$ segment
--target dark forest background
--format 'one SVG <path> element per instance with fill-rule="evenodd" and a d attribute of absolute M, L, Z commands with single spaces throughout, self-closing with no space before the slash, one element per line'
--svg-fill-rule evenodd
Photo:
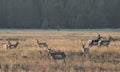
<path fill-rule="evenodd" d="M 120 0 L 0 0 L 0 28 L 36 28 L 41 29 L 58 28 L 76 29 L 83 28 L 120 28 Z"/>

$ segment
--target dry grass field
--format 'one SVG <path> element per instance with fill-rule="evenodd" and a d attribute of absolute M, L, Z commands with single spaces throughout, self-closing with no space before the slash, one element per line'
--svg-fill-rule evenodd
<path fill-rule="evenodd" d="M 10 31 L 8 30 L 4 31 L 0 31 L 0 72 L 120 72 L 120 32 L 104 31 L 61 31 L 59 32 L 55 31 L 29 30 L 14 30 Z M 111 41 L 110 45 L 107 47 L 100 47 L 98 48 L 97 46 L 89 47 L 90 51 L 88 55 L 84 56 L 83 54 L 82 56 L 83 49 L 81 44 L 84 43 L 87 45 L 89 39 L 92 39 L 97 37 L 98 33 L 102 35 L 103 37 L 108 38 L 110 34 L 115 40 L 113 41 Z M 48 56 L 47 48 L 44 47 L 42 48 L 39 47 L 36 42 L 36 38 L 37 39 L 42 42 L 47 42 L 48 44 L 48 46 L 57 51 L 62 51 L 67 52 L 67 56 L 65 60 L 65 62 L 62 60 L 58 60 L 56 61 L 52 59 Z M 6 49 L 4 48 L 4 44 L 8 42 L 6 41 L 9 40 L 13 43 L 14 43 L 17 41 L 20 43 L 18 47 L 13 49 Z"/>

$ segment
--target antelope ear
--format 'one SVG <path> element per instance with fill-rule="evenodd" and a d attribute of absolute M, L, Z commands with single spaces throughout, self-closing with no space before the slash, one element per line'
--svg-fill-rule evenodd
<path fill-rule="evenodd" d="M 86 44 L 82 43 L 82 46 L 85 47 L 85 45 Z"/>
<path fill-rule="evenodd" d="M 39 43 L 39 41 L 40 40 L 36 39 L 36 42 Z"/>
<path fill-rule="evenodd" d="M 99 34 L 98 33 L 98 37 L 102 38 L 103 37 Z"/>
<path fill-rule="evenodd" d="M 86 42 L 82 44 L 85 46 L 86 44 Z"/>
<path fill-rule="evenodd" d="M 110 34 L 109 33 L 109 38 L 112 38 Z"/>
<path fill-rule="evenodd" d="M 100 36 L 100 34 L 97 35 Z"/>
<path fill-rule="evenodd" d="M 8 39 L 8 43 L 12 43 L 9 41 Z"/>

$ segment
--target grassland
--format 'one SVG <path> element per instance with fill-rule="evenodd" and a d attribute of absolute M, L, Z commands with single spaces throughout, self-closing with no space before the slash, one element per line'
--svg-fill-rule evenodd
<path fill-rule="evenodd" d="M 25 30 L 19 31 L 11 31 L 7 30 L 9 31 L 0 31 L 0 72 L 120 72 L 120 33 L 119 31 L 115 32 L 109 31 L 68 31 L 59 31 L 61 32 L 53 31 L 38 31 L 40 30 L 34 31 L 36 30 L 30 31 L 23 31 Z M 81 43 L 83 43 L 83 42 L 87 44 L 87 42 L 89 39 L 96 38 L 96 37 L 99 32 L 103 37 L 108 38 L 109 34 L 110 35 L 117 40 L 111 42 L 109 46 L 110 47 L 99 47 L 99 48 L 95 46 L 94 47 L 90 47 L 90 51 L 89 55 L 85 56 L 81 54 L 83 51 Z M 36 44 L 36 39 L 40 40 L 42 42 L 47 42 L 50 48 L 51 47 L 57 51 L 64 51 L 68 54 L 66 58 L 66 61 L 60 60 L 56 61 L 51 59 L 50 58 L 48 55 L 47 50 L 44 46 L 43 48 L 38 47 L 37 42 Z M 7 41 L 7 40 L 11 40 L 12 43 L 16 43 L 14 42 L 17 41 L 21 44 L 16 48 L 14 49 L 5 49 L 3 45 L 8 42 Z"/>

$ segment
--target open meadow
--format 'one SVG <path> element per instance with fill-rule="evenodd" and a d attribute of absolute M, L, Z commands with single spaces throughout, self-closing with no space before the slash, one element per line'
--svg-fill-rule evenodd
<path fill-rule="evenodd" d="M 0 72 L 120 72 L 120 31 L 105 31 L 103 30 L 99 31 L 94 30 L 88 31 L 81 30 L 75 31 L 74 30 L 72 31 L 62 30 L 58 32 L 59 31 L 53 30 L 0 30 Z M 67 53 L 65 60 L 55 60 L 50 58 L 50 56 L 48 56 L 48 52 L 46 47 L 39 47 L 36 41 L 37 40 L 38 40 L 41 42 L 45 42 L 48 44 L 48 48 L 51 48 L 55 50 L 56 51 L 63 51 Z M 112 40 L 111 40 L 110 44 L 108 47 L 104 46 L 99 47 L 97 46 L 93 46 L 91 47 L 88 46 L 88 40 L 96 38 L 98 34 L 99 34 L 106 39 L 110 36 L 109 35 L 114 39 Z M 20 43 L 19 44 L 17 48 L 8 49 L 3 46 L 9 41 L 14 44 L 16 41 Z M 83 53 L 82 43 L 85 43 L 87 48 L 88 47 L 89 47 L 89 52 L 89 54 L 85 55 Z"/>

